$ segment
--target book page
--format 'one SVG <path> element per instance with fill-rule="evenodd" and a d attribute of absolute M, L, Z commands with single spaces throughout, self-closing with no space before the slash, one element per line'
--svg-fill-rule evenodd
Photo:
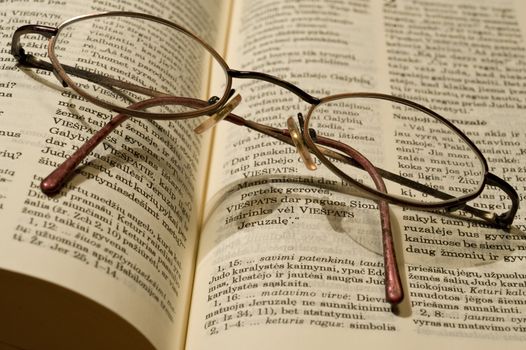
<path fill-rule="evenodd" d="M 525 339 L 525 234 L 524 209 L 520 208 L 510 233 L 473 220 L 466 214 L 446 215 L 390 206 L 398 260 L 405 296 L 395 313 L 385 299 L 380 223 L 377 203 L 364 198 L 320 164 L 315 172 L 307 171 L 294 148 L 276 140 L 225 122 L 217 128 L 207 206 L 200 244 L 187 345 L 189 349 L 223 348 L 236 349 L 282 349 L 355 348 L 438 349 L 444 347 L 482 349 L 522 349 Z M 322 1 L 237 1 L 227 63 L 234 69 L 262 71 L 292 82 L 317 97 L 340 93 L 364 91 L 389 93 L 421 103 L 452 121 L 480 147 L 493 173 L 509 181 L 523 199 L 526 132 L 523 117 L 526 106 L 526 12 L 521 1 L 379 1 L 357 0 L 344 2 Z M 454 158 L 463 152 L 450 150 L 450 162 L 438 170 L 422 171 L 429 164 L 418 158 L 420 149 L 427 121 L 403 119 L 370 131 L 377 142 L 389 139 L 394 146 L 379 154 L 392 162 L 395 173 L 433 185 L 436 174 L 448 171 L 456 173 L 457 186 L 462 189 L 470 168 Z M 287 118 L 300 112 L 306 115 L 309 106 L 287 91 L 267 83 L 239 79 L 236 86 L 244 101 L 234 112 L 247 119 L 285 129 Z M 480 209 L 504 213 L 512 203 L 503 192 L 490 187 L 469 204 Z M 325 131 L 337 135 L 346 121 L 337 115 L 326 119 Z M 368 139 L 355 138 L 350 145 L 360 150 Z M 358 136 L 360 123 L 348 120 Z"/>
<path fill-rule="evenodd" d="M 171 121 L 127 120 L 118 128 L 83 162 L 62 192 L 52 197 L 45 196 L 39 188 L 40 181 L 113 117 L 114 113 L 86 102 L 70 89 L 62 88 L 51 72 L 19 69 L 10 51 L 12 35 L 19 26 L 29 24 L 54 26 L 71 17 L 107 10 L 133 11 L 153 14 L 175 22 L 196 33 L 212 46 L 224 47 L 228 2 L 200 1 L 161 1 L 157 2 L 125 1 L 110 3 L 105 1 L 44 1 L 2 1 L 0 21 L 2 29 L 2 48 L 0 56 L 0 219 L 3 227 L 0 239 L 0 261 L 2 288 L 0 341 L 26 348 L 79 348 L 95 344 L 105 347 L 128 348 L 151 346 L 160 349 L 178 349 L 183 343 L 193 274 L 200 207 L 204 191 L 208 161 L 209 137 L 196 135 L 193 130 L 200 120 Z M 94 26 L 86 30 L 85 43 L 73 42 L 68 44 L 99 49 L 81 61 L 96 71 L 105 68 L 155 84 L 166 57 L 160 56 L 153 36 L 147 46 L 120 40 L 117 33 Z M 188 90 L 207 91 L 208 69 L 199 69 L 179 57 L 181 52 L 172 52 L 170 57 L 186 67 L 187 76 L 179 76 Z M 40 35 L 22 36 L 22 45 L 27 52 L 47 61 L 47 40 Z M 125 58 L 139 59 L 138 70 L 126 71 Z M 67 58 L 63 47 L 57 47 L 58 56 Z M 92 300 L 91 305 L 79 295 Z M 104 310 L 112 316 L 99 315 Z M 117 321 L 131 326 L 118 326 Z"/>

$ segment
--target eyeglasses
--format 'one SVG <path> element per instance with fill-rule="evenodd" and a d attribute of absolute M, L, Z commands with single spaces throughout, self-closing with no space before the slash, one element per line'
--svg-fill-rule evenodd
<path fill-rule="evenodd" d="M 296 147 L 308 169 L 314 170 L 317 166 L 311 157 L 312 153 L 338 178 L 360 190 L 379 203 L 382 228 L 386 277 L 386 294 L 388 302 L 397 303 L 404 297 L 396 264 L 390 228 L 390 220 L 387 203 L 424 210 L 461 210 L 500 228 L 510 228 L 518 209 L 519 197 L 511 185 L 490 172 L 483 154 L 469 138 L 448 120 L 420 104 L 398 97 L 377 93 L 348 93 L 317 98 L 289 82 L 265 73 L 231 69 L 220 55 L 199 37 L 179 25 L 151 15 L 129 12 L 106 12 L 72 18 L 55 27 L 28 25 L 18 28 L 13 35 L 11 51 L 21 67 L 44 69 L 53 72 L 64 87 L 69 87 L 85 99 L 99 106 L 119 113 L 42 182 L 41 187 L 46 194 L 57 193 L 78 165 L 108 134 L 129 117 L 173 120 L 210 116 L 196 131 L 201 132 L 223 119 L 234 124 L 252 129 Z M 291 92 L 311 106 L 305 116 L 298 115 L 299 126 L 293 118 L 288 118 L 286 130 L 251 121 L 231 113 L 240 100 L 238 96 L 232 98 L 232 78 L 262 80 L 279 86 Z M 510 209 L 500 214 L 479 209 L 465 204 L 481 194 L 486 185 L 495 186 L 507 194 L 511 201 Z M 20 43 L 21 35 L 38 34 L 49 39 L 48 52 L 50 63 L 25 52 Z M 202 99 L 205 93 L 202 82 L 212 70 L 220 84 L 214 84 L 208 102 Z"/>

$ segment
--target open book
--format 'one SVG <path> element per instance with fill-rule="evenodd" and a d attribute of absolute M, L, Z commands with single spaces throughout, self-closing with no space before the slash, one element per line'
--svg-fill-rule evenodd
<path fill-rule="evenodd" d="M 526 9 L 524 1 L 477 0 L 223 1 L 204 0 L 104 1 L 6 1 L 0 9 L 2 48 L 0 54 L 0 247 L 0 346 L 7 348 L 38 349 L 254 349 L 385 348 L 414 349 L 425 348 L 522 349 L 526 340 L 526 222 L 521 208 L 510 230 L 497 229 L 462 212 L 447 214 L 390 206 L 391 222 L 405 297 L 395 311 L 385 300 L 381 231 L 377 203 L 360 195 L 319 163 L 317 171 L 308 171 L 293 146 L 225 121 L 200 136 L 193 131 L 206 117 L 177 120 L 127 119 L 88 156 L 57 196 L 45 196 L 39 182 L 115 115 L 82 99 L 72 90 L 61 86 L 50 71 L 20 69 L 10 52 L 11 36 L 20 25 L 31 24 L 55 26 L 68 18 L 98 11 L 123 10 L 154 14 L 188 28 L 217 50 L 234 69 L 266 72 L 295 84 L 317 97 L 356 91 L 383 92 L 416 101 L 448 118 L 477 144 L 487 158 L 491 172 L 509 182 L 523 199 L 526 176 Z M 234 87 L 244 100 L 234 111 L 245 118 L 285 129 L 287 118 L 310 107 L 282 88 L 259 81 L 239 80 Z M 400 146 L 384 151 L 401 176 L 416 179 L 421 143 L 434 142 L 386 125 L 373 131 L 378 139 L 394 140 Z M 134 44 L 117 42 L 107 29 L 93 26 L 92 52 L 99 53 L 95 64 L 114 64 L 115 51 L 145 58 L 142 70 L 130 72 L 119 66 L 120 74 L 148 77 L 155 62 L 153 52 L 133 52 Z M 512 206 L 503 192 L 490 186 L 469 205 L 482 210 L 504 212 Z M 189 83 L 207 100 L 221 83 L 219 71 L 204 69 Z M 24 50 L 46 61 L 47 40 L 39 35 L 22 38 Z M 470 169 L 459 162 L 454 149 L 447 170 L 469 177 Z M 325 125 L 330 130 L 354 121 L 336 116 Z M 430 169 L 426 178 L 417 180 L 433 183 L 435 170 Z M 406 120 L 404 126 L 418 128 L 417 120 Z M 355 136 L 356 147 L 365 140 Z"/>

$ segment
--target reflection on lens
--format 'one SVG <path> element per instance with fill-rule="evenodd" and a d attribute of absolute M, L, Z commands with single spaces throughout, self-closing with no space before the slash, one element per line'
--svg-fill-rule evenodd
<path fill-rule="evenodd" d="M 384 99 L 350 96 L 339 97 L 314 107 L 309 122 L 309 128 L 315 129 L 318 135 L 333 139 L 350 146 L 361 153 L 376 167 L 383 177 L 389 194 L 408 200 L 422 203 L 436 203 L 473 194 L 480 189 L 483 183 L 485 166 L 477 152 L 459 135 L 451 128 L 440 120 L 425 112 L 404 104 Z M 373 189 L 377 188 L 366 171 L 343 161 L 326 157 L 331 163 L 348 176 L 363 183 Z M 401 176 L 410 181 L 400 181 Z"/>
<path fill-rule="evenodd" d="M 152 20 L 134 17 L 113 15 L 109 16 L 90 17 L 62 26 L 56 38 L 55 51 L 58 60 L 75 84 L 87 94 L 101 101 L 124 108 L 132 103 L 162 95 L 197 98 L 203 100 L 208 100 L 207 83 L 211 68 L 225 71 L 223 66 L 215 58 L 199 41 L 175 27 Z M 181 113 L 195 110 L 182 106 L 153 107 L 147 110 L 154 113 Z M 219 98 L 225 95 L 225 84 L 218 84 L 223 90 L 210 92 Z M 89 79 L 79 77 L 79 72 L 91 74 Z M 100 79 L 101 76 L 111 79 Z"/>

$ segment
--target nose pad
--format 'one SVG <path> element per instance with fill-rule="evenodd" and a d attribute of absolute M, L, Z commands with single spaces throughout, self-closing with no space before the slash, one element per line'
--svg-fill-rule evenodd
<path fill-rule="evenodd" d="M 297 123 L 295 122 L 294 118 L 290 117 L 287 120 L 287 125 L 291 138 L 307 169 L 312 170 L 316 170 L 317 168 L 316 164 L 315 164 L 309 151 L 304 142 L 301 132 L 298 127 Z"/>
<path fill-rule="evenodd" d="M 242 99 L 239 94 L 234 97 L 218 111 L 200 124 L 194 130 L 195 133 L 200 134 L 206 131 L 214 126 L 222 120 L 236 108 L 240 103 Z"/>

